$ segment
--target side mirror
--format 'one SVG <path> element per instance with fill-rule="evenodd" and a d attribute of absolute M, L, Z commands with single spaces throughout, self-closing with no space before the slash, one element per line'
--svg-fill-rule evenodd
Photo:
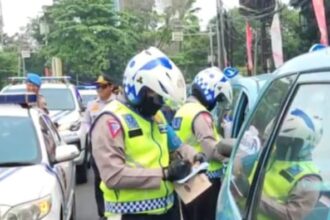
<path fill-rule="evenodd" d="M 68 161 L 72 160 L 79 156 L 79 151 L 77 147 L 78 146 L 72 145 L 62 145 L 56 148 L 56 154 L 55 159 L 56 163 Z"/>

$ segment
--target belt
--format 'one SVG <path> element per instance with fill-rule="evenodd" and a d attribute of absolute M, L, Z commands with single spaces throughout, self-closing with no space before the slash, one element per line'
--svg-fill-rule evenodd
<path fill-rule="evenodd" d="M 165 208 L 174 203 L 174 194 L 167 195 L 169 196 L 159 198 L 146 200 L 127 202 L 109 202 L 105 201 L 105 212 L 107 212 L 119 214 L 127 214 L 138 213 Z"/>

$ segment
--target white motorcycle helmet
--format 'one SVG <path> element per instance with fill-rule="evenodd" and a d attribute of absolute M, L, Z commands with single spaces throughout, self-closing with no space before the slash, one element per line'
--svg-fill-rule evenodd
<path fill-rule="evenodd" d="M 304 111 L 297 108 L 292 110 L 289 114 L 285 119 L 281 128 L 276 144 L 276 148 L 281 150 L 283 159 L 292 160 L 292 158 L 299 160 L 303 160 L 310 159 L 311 152 L 318 144 L 321 138 L 323 133 L 322 126 L 322 121 L 320 117 L 309 114 Z M 285 152 L 285 155 L 282 153 Z"/>
<path fill-rule="evenodd" d="M 130 104 L 135 105 L 140 105 L 143 99 L 145 89 L 148 88 L 156 93 L 164 99 L 171 100 L 177 103 L 183 103 L 186 98 L 186 86 L 184 78 L 180 70 L 167 56 L 158 49 L 154 47 L 150 47 L 150 48 L 141 52 L 133 57 L 129 62 L 125 70 L 123 79 L 124 93 Z"/>
<path fill-rule="evenodd" d="M 222 71 L 216 67 L 210 67 L 199 72 L 194 79 L 192 85 L 192 94 L 198 98 L 201 102 L 204 105 L 210 110 L 212 110 L 218 100 L 222 101 L 226 101 L 231 105 L 233 97 L 231 85 L 229 82 L 229 77 L 225 75 Z"/>

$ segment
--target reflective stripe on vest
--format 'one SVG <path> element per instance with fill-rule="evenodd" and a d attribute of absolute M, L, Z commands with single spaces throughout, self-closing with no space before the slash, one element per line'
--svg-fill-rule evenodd
<path fill-rule="evenodd" d="M 193 132 L 193 122 L 196 117 L 201 113 L 205 113 L 210 114 L 204 106 L 197 102 L 186 102 L 176 113 L 173 122 L 173 128 L 175 129 L 176 133 L 181 139 L 185 143 L 194 147 L 197 152 L 202 152 L 202 148 L 196 137 Z M 222 163 L 215 161 L 210 161 L 210 166 L 209 166 L 207 174 L 209 178 L 219 178 L 222 174 Z M 219 142 L 220 138 L 216 130 L 216 128 L 213 124 L 213 130 L 215 139 Z"/>
<path fill-rule="evenodd" d="M 153 121 L 148 121 L 120 102 L 115 100 L 106 106 L 102 114 L 111 114 L 119 120 L 122 126 L 124 134 L 125 153 L 127 166 L 131 167 L 156 168 L 167 167 L 169 164 L 169 154 L 167 142 L 166 121 L 161 112 L 157 113 Z M 110 216 L 114 214 L 134 214 L 138 213 L 153 214 L 160 214 L 164 213 L 173 206 L 173 184 L 167 181 L 161 181 L 160 187 L 155 189 L 109 189 L 102 181 L 100 187 L 103 192 L 106 208 L 105 215 Z"/>

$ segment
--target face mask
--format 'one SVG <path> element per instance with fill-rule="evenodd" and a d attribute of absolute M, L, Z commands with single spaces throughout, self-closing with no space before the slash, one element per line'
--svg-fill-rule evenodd
<path fill-rule="evenodd" d="M 161 97 L 159 96 L 149 96 L 145 97 L 141 104 L 138 108 L 139 112 L 145 117 L 150 117 L 155 115 L 158 110 L 162 107 L 163 103 L 163 101 Z"/>

